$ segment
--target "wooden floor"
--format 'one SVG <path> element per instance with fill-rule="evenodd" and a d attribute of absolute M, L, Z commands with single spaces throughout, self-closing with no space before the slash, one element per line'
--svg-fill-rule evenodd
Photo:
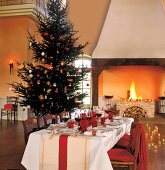
<path fill-rule="evenodd" d="M 25 146 L 23 134 L 23 129 L 21 120 L 14 123 L 12 123 L 8 121 L 3 120 L 0 124 L 0 170 L 25 170 L 25 168 L 20 163 L 24 152 Z M 165 116 L 156 115 L 154 118 L 144 118 L 140 120 L 143 122 L 147 133 L 149 128 L 151 130 L 155 128 L 155 126 L 158 127 L 158 132 L 159 130 L 161 141 L 161 145 L 160 143 L 158 144 L 157 134 L 155 137 L 155 140 L 152 144 L 149 140 L 150 138 L 150 134 L 148 137 L 148 143 L 152 145 L 148 150 L 148 170 L 165 170 L 165 141 L 163 144 L 163 139 L 165 139 Z"/>

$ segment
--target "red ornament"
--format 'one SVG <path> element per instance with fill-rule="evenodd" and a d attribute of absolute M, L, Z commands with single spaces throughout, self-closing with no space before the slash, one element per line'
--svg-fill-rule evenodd
<path fill-rule="evenodd" d="M 70 39 L 70 42 L 73 43 L 75 42 L 75 39 Z"/>
<path fill-rule="evenodd" d="M 48 32 L 44 32 L 44 36 L 48 36 L 49 35 Z"/>

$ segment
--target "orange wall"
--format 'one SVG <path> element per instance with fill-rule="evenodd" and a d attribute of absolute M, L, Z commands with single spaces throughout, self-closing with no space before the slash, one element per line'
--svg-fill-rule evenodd
<path fill-rule="evenodd" d="M 78 42 L 83 44 L 88 41 L 89 43 L 89 45 L 84 49 L 84 53 L 91 55 L 98 41 L 99 35 L 100 37 L 101 30 L 103 26 L 106 15 L 109 8 L 110 0 L 72 0 L 67 2 L 69 2 L 69 10 L 68 17 L 70 21 L 71 22 L 72 22 L 74 26 L 74 30 L 78 31 L 77 36 L 81 36 L 80 37 Z"/>
<path fill-rule="evenodd" d="M 8 95 L 13 95 L 13 92 L 10 91 L 8 83 L 10 83 L 13 81 L 18 81 L 18 78 L 16 73 L 17 65 L 15 61 L 21 62 L 29 60 L 31 57 L 30 58 L 31 53 L 28 49 L 28 34 L 27 30 L 31 31 L 29 32 L 34 32 L 36 28 L 34 21 L 27 17 L 18 17 L 14 16 L 16 17 L 1 17 L 0 20 L 0 97 L 2 97 Z M 14 67 L 14 73 L 10 75 L 9 70 L 9 61 L 13 59 Z"/>
<path fill-rule="evenodd" d="M 112 66 L 107 70 L 103 70 L 99 78 L 99 96 L 109 95 L 113 95 L 115 99 L 116 98 L 121 98 L 119 97 L 126 98 L 127 96 L 127 90 L 129 90 L 132 79 L 135 83 L 137 96 L 142 96 L 144 100 L 145 99 L 157 99 L 158 96 L 163 96 L 164 94 L 165 88 L 165 74 L 164 70 L 160 67 L 152 66 Z"/>

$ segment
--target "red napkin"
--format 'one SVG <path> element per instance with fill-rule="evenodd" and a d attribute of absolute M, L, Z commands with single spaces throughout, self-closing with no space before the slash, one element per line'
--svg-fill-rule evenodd
<path fill-rule="evenodd" d="M 92 111 L 90 114 L 91 114 L 91 118 L 92 117 L 96 116 L 96 113 Z"/>
<path fill-rule="evenodd" d="M 68 128 L 73 128 L 74 126 L 74 122 L 68 122 L 67 124 Z"/>
<path fill-rule="evenodd" d="M 109 113 L 108 116 L 108 117 L 111 121 L 113 117 L 113 113 Z"/>
<path fill-rule="evenodd" d="M 101 117 L 101 124 L 104 124 L 106 119 L 105 117 Z"/>
<path fill-rule="evenodd" d="M 59 170 L 67 170 L 67 142 L 68 136 L 66 135 L 61 135 L 59 139 Z"/>
<path fill-rule="evenodd" d="M 92 117 L 90 121 L 90 125 L 93 127 L 97 127 L 97 117 Z"/>
<path fill-rule="evenodd" d="M 86 117 L 86 114 L 82 114 L 82 119 L 86 119 L 87 115 Z"/>
<path fill-rule="evenodd" d="M 86 131 L 89 124 L 89 121 L 86 119 L 82 119 L 80 122 L 80 129 L 83 133 L 84 132 Z"/>

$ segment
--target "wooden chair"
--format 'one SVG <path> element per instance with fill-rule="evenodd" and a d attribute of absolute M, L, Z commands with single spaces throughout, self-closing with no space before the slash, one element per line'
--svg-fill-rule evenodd
<path fill-rule="evenodd" d="M 18 97 L 12 96 L 7 96 L 7 103 L 3 106 L 5 107 L 1 108 L 1 121 L 3 116 L 7 116 L 7 118 L 8 120 L 10 115 L 10 117 L 11 121 L 13 116 L 14 118 L 14 122 L 16 119 L 18 108 Z"/>
<path fill-rule="evenodd" d="M 108 155 L 112 164 L 113 167 L 121 167 L 119 168 L 129 167 L 130 170 L 136 170 L 139 156 L 141 141 L 142 128 L 142 124 L 139 123 L 133 131 L 132 133 L 131 140 L 130 145 L 129 143 L 129 148 L 127 149 L 118 148 L 114 148 L 108 151 Z"/>
<path fill-rule="evenodd" d="M 37 121 L 38 129 L 43 129 L 47 128 L 50 124 L 55 123 L 56 123 L 56 118 L 57 120 L 56 115 L 48 114 L 46 115 L 44 115 L 38 118 Z"/>
<path fill-rule="evenodd" d="M 24 121 L 22 121 L 23 126 L 24 130 L 24 139 L 26 144 L 27 144 L 29 136 L 32 132 L 34 132 L 38 130 L 37 121 L 37 119 L 33 118 L 29 118 Z"/>

